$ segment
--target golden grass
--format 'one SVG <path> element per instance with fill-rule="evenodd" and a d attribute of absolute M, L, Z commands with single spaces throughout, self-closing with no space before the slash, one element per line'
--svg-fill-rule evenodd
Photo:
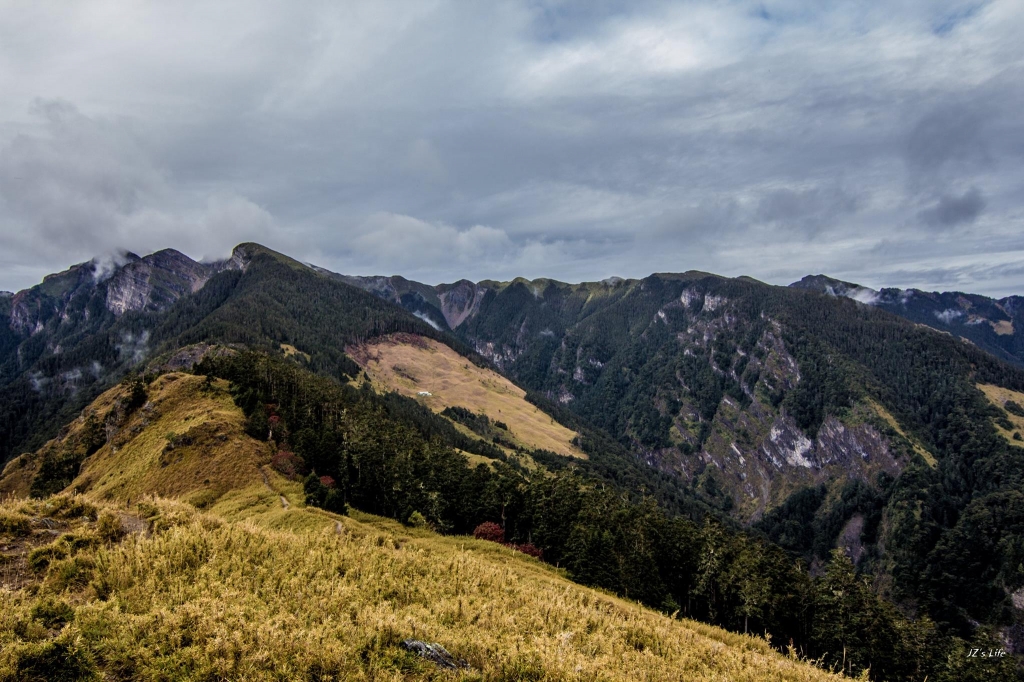
<path fill-rule="evenodd" d="M 30 663 L 39 679 L 71 679 L 67 665 L 89 668 L 103 679 L 190 680 L 221 679 L 244 680 L 338 679 L 373 680 L 822 680 L 835 678 L 807 664 L 778 654 L 766 641 L 667 616 L 566 580 L 564 572 L 500 545 L 465 537 L 448 537 L 355 511 L 347 518 L 305 506 L 301 483 L 286 479 L 265 464 L 270 448 L 243 435 L 243 418 L 220 381 L 209 387 L 201 376 L 166 375 L 149 386 L 152 408 L 140 410 L 82 469 L 89 495 L 0 503 L 0 518 L 30 520 L 31 533 L 12 540 L 20 553 L 0 574 L 0 680 L 31 679 Z M 444 673 L 399 647 L 405 637 L 437 642 L 473 666 L 468 672 Z M 89 408 L 102 416 L 121 396 L 114 388 Z M 144 495 L 152 491 L 207 505 L 205 513 L 184 502 Z M 195 434 L 194 444 L 165 450 L 167 444 L 182 434 Z M 52 556 L 49 565 L 32 569 L 32 556 Z"/>
<path fill-rule="evenodd" d="M 37 452 L 23 454 L 11 460 L 0 474 L 0 498 L 9 497 L 21 498 L 29 496 L 31 483 L 39 469 L 43 451 L 60 448 L 65 442 L 70 442 L 77 438 L 86 423 L 86 414 L 92 414 L 102 422 L 115 405 L 126 394 L 123 386 L 118 385 L 101 394 L 93 402 L 80 416 L 62 429 L 58 436 L 50 440 Z"/>
<path fill-rule="evenodd" d="M 189 680 L 208 679 L 257 680 L 328 679 L 379 680 L 821 680 L 837 678 L 773 651 L 763 639 L 729 633 L 713 627 L 669 617 L 568 581 L 554 569 L 501 546 L 468 538 L 441 537 L 362 514 L 352 519 L 305 508 L 258 510 L 242 521 L 230 521 L 169 500 L 145 500 L 131 511 L 105 502 L 97 506 L 122 514 L 149 516 L 150 533 L 130 535 L 119 542 L 83 542 L 77 554 L 52 564 L 31 589 L 0 589 L 0 679 L 21 679 L 18 667 L 63 643 L 107 679 Z M 405 637 L 437 642 L 473 666 L 467 672 L 443 673 L 398 646 Z M 46 629 L 39 621 L 46 604 L 67 604 L 73 614 L 66 625 Z M 63 581 L 72 560 L 88 580 Z M 42 501 L 20 505 L 33 516 L 43 515 Z M 83 523 L 78 535 L 98 537 L 97 524 Z M 8 502 L 0 511 L 13 512 L 16 505 Z"/>
<path fill-rule="evenodd" d="M 1003 409 L 1008 399 L 1024 407 L 1024 393 L 988 384 L 978 384 L 977 386 L 992 404 Z M 1024 447 L 1024 442 L 1015 440 L 1012 435 L 1016 432 L 1024 436 L 1024 418 L 1007 412 L 1007 417 L 1014 426 L 1014 430 L 1008 430 L 994 422 L 997 431 L 1011 444 L 1018 447 Z"/>
<path fill-rule="evenodd" d="M 96 499 L 128 500 L 146 494 L 185 498 L 202 505 L 210 504 L 226 491 L 240 489 L 262 480 L 260 466 L 271 460 L 271 446 L 254 440 L 244 434 L 244 416 L 234 403 L 228 391 L 228 382 L 220 380 L 207 384 L 204 377 L 178 373 L 161 375 L 148 387 L 149 403 L 134 414 L 108 443 L 85 461 L 71 488 L 86 491 Z"/>
<path fill-rule="evenodd" d="M 912 437 L 905 432 L 891 413 L 880 404 L 872 400 L 867 401 L 879 416 L 884 421 L 900 435 L 910 443 L 914 452 L 920 456 L 931 468 L 937 467 L 937 460 L 934 455 L 927 450 L 917 439 Z"/>
<path fill-rule="evenodd" d="M 997 321 L 991 321 L 989 322 L 993 329 L 997 335 L 1014 335 L 1014 329 L 1012 321 L 1006 320 Z"/>
<path fill-rule="evenodd" d="M 32 481 L 39 468 L 39 464 L 31 454 L 24 454 L 10 460 L 0 473 L 0 499 L 11 497 L 24 497 L 28 496 Z"/>
<path fill-rule="evenodd" d="M 298 350 L 295 346 L 288 344 L 281 343 L 280 346 L 286 357 L 296 356 L 297 355 L 302 357 L 308 362 L 310 359 L 310 355 L 307 353 Z"/>
<path fill-rule="evenodd" d="M 528 449 L 544 449 L 563 455 L 585 458 L 585 454 L 571 443 L 577 434 L 557 422 L 525 399 L 525 391 L 495 372 L 476 366 L 439 341 L 408 334 L 385 337 L 347 351 L 364 369 L 377 389 L 393 390 L 421 401 L 432 410 L 438 413 L 450 406 L 463 407 L 507 424 L 514 440 Z M 429 392 L 431 396 L 420 396 L 419 392 Z"/>

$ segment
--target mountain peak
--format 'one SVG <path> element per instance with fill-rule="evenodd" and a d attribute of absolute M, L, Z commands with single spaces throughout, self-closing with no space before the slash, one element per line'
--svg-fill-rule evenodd
<path fill-rule="evenodd" d="M 232 255 L 228 261 L 228 267 L 236 267 L 243 270 L 247 268 L 250 262 L 260 256 L 267 256 L 279 262 L 294 268 L 306 270 L 308 269 L 319 270 L 318 268 L 313 268 L 279 252 L 254 242 L 239 243 L 232 251 Z"/>

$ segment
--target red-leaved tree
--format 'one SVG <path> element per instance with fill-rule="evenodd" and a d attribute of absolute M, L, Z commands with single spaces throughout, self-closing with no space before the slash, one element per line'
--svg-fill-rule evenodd
<path fill-rule="evenodd" d="M 484 522 L 477 526 L 473 532 L 474 537 L 484 540 L 500 543 L 504 543 L 504 530 L 497 524 L 493 522 Z"/>

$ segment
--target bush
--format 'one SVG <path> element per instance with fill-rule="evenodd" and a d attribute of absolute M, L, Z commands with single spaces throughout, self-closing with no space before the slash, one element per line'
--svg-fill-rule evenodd
<path fill-rule="evenodd" d="M 425 529 L 430 527 L 428 520 L 418 511 L 413 511 L 407 520 L 406 525 L 417 528 L 423 528 Z"/>
<path fill-rule="evenodd" d="M 62 559 L 68 555 L 67 547 L 62 543 L 54 543 L 49 545 L 37 548 L 30 552 L 27 559 L 29 566 L 36 571 L 40 572 L 44 570 L 50 565 L 51 561 Z"/>
<path fill-rule="evenodd" d="M 92 579 L 95 567 L 95 563 L 86 556 L 76 556 L 54 563 L 48 576 L 48 580 L 53 588 L 59 591 L 70 590 L 76 591 L 82 589 L 88 585 Z"/>
<path fill-rule="evenodd" d="M 541 559 L 543 554 L 542 550 L 531 543 L 525 543 L 523 544 L 513 544 L 507 545 L 511 548 L 534 558 Z"/>
<path fill-rule="evenodd" d="M 1007 400 L 1004 406 L 1007 412 L 1020 417 L 1024 417 L 1024 407 L 1012 400 Z"/>
<path fill-rule="evenodd" d="M 5 513 L 0 513 L 0 534 L 4 534 L 16 536 L 26 536 L 30 534 L 31 530 L 29 518 L 23 514 L 15 513 Z"/>
<path fill-rule="evenodd" d="M 302 458 L 289 451 L 281 450 L 272 458 L 271 465 L 273 469 L 277 471 L 290 480 L 295 480 L 300 476 L 306 473 L 305 463 Z"/>
<path fill-rule="evenodd" d="M 70 519 L 81 518 L 96 519 L 97 510 L 95 506 L 87 502 L 81 497 L 77 495 L 60 495 L 52 498 L 45 506 L 44 511 L 55 518 Z"/>
<path fill-rule="evenodd" d="M 145 404 L 148 398 L 146 387 L 145 379 L 138 375 L 130 375 L 121 382 L 128 390 L 127 399 L 125 403 L 125 411 L 130 414 Z"/>
<path fill-rule="evenodd" d="M 266 441 L 270 434 L 270 424 L 266 409 L 263 405 L 259 405 L 247 420 L 245 426 L 245 432 L 251 437 L 258 440 Z"/>
<path fill-rule="evenodd" d="M 317 477 L 315 473 L 309 473 L 304 482 L 305 504 L 341 514 L 347 514 L 348 509 L 345 501 L 343 492 L 335 488 L 326 486 L 320 477 Z"/>
<path fill-rule="evenodd" d="M 40 644 L 28 645 L 16 654 L 18 679 L 27 682 L 46 682 L 56 680 L 69 682 L 94 678 L 94 668 L 87 654 L 74 643 L 58 640 L 52 640 Z"/>
<path fill-rule="evenodd" d="M 473 536 L 479 539 L 485 540 L 498 543 L 504 543 L 505 538 L 504 531 L 499 525 L 493 522 L 484 522 L 477 526 L 473 532 Z"/>
<path fill-rule="evenodd" d="M 99 516 L 96 529 L 98 535 L 103 539 L 111 542 L 120 540 L 125 534 L 120 518 L 115 514 L 109 511 L 104 511 Z"/>
<path fill-rule="evenodd" d="M 74 619 L 74 611 L 69 605 L 62 601 L 53 600 L 52 598 L 47 598 L 42 600 L 34 606 L 31 612 L 32 618 L 38 621 L 47 628 L 58 628 Z"/>

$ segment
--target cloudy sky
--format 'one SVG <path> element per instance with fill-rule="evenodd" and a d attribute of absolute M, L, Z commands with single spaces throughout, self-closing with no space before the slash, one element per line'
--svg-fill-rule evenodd
<path fill-rule="evenodd" d="M 17 290 L 69 265 L 122 248 L 141 253 L 172 246 L 196 258 L 223 258 L 238 241 L 258 241 L 303 260 L 349 274 L 400 274 L 424 281 L 545 276 L 572 281 L 696 269 L 785 283 L 818 271 L 866 284 L 1024 294 L 1024 5 L 1020 0 L 843 2 L 672 2 L 611 0 L 492 2 L 193 2 L 0 0 L 0 289 Z"/>

